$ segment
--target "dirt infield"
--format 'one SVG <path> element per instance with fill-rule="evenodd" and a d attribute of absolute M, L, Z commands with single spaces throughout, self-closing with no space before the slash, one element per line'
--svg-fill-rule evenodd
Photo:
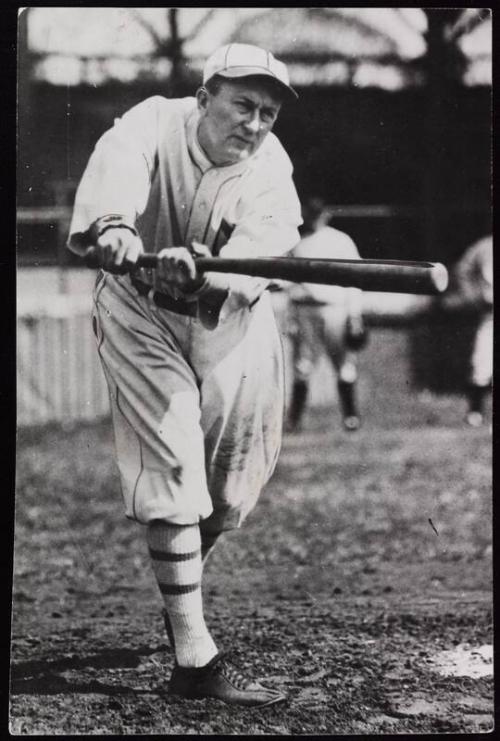
<path fill-rule="evenodd" d="M 366 423 L 355 436 L 342 433 L 335 411 L 311 410 L 304 433 L 286 437 L 278 469 L 243 530 L 226 535 L 207 564 L 205 587 L 207 620 L 220 647 L 231 648 L 234 661 L 257 677 L 289 692 L 288 704 L 260 710 L 237 710 L 217 702 L 180 700 L 165 693 L 172 660 L 161 625 L 160 603 L 148 561 L 142 528 L 123 519 L 109 425 L 19 434 L 10 711 L 10 729 L 13 734 L 103 735 L 168 734 L 296 735 L 470 733 L 493 730 L 492 628 L 491 435 L 488 427 L 468 430 L 462 423 L 463 401 L 426 396 L 402 399 L 391 417 L 386 399 L 365 399 Z"/>

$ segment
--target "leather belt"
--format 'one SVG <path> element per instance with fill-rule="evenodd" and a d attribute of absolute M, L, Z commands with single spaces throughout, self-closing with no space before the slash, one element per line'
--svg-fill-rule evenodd
<path fill-rule="evenodd" d="M 150 285 L 136 278 L 132 277 L 130 279 L 133 286 L 141 296 L 147 296 L 151 294 L 151 298 L 157 306 L 179 314 L 195 317 L 198 315 L 197 301 L 189 302 L 179 299 L 175 299 L 168 295 L 158 291 L 154 291 Z"/>

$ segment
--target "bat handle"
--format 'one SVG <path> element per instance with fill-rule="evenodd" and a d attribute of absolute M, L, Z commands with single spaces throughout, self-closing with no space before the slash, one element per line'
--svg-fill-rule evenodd
<path fill-rule="evenodd" d="M 83 260 L 86 267 L 93 269 L 98 269 L 102 267 L 100 260 L 96 252 L 95 247 L 91 246 L 86 251 L 83 256 Z M 144 253 L 139 255 L 136 265 L 136 267 L 143 268 L 157 268 L 157 255 L 153 253 Z"/>
<path fill-rule="evenodd" d="M 84 254 L 82 255 L 85 266 L 92 269 L 97 269 L 101 267 L 97 256 L 95 250 L 95 248 L 91 246 L 92 247 L 88 247 Z"/>
<path fill-rule="evenodd" d="M 136 266 L 140 268 L 152 268 L 152 269 L 156 268 L 158 263 L 157 254 L 153 253 L 144 253 L 139 255 Z"/>
<path fill-rule="evenodd" d="M 137 268 L 148 268 L 153 269 L 157 267 L 157 254 L 153 253 L 143 253 L 139 255 L 136 265 Z M 88 248 L 83 257 L 84 263 L 88 268 L 97 269 L 101 267 L 100 261 L 93 246 Z M 208 269 L 213 263 L 214 258 L 197 257 L 193 256 L 197 265 L 198 271 L 201 272 Z"/>

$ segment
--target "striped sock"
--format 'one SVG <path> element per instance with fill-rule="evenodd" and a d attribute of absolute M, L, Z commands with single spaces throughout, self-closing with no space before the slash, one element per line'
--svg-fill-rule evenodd
<path fill-rule="evenodd" d="M 202 568 L 200 531 L 198 525 L 177 526 L 161 521 L 155 521 L 148 526 L 147 535 L 148 546 L 153 568 L 174 635 L 176 658 L 179 665 L 186 667 L 200 667 L 208 663 L 217 653 L 217 649 L 204 620 L 201 585 Z"/>

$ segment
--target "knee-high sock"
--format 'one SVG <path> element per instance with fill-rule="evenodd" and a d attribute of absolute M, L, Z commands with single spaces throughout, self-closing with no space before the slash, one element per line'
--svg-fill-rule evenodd
<path fill-rule="evenodd" d="M 288 424 L 292 429 L 299 426 L 305 411 L 309 386 L 307 380 L 297 379 L 293 382 L 290 406 L 288 412 Z"/>
<path fill-rule="evenodd" d="M 469 408 L 469 411 L 476 412 L 482 414 L 484 410 L 485 399 L 489 390 L 489 386 L 481 386 L 470 383 L 467 388 L 467 396 Z"/>
<path fill-rule="evenodd" d="M 198 667 L 206 664 L 217 654 L 217 649 L 204 620 L 201 584 L 202 569 L 200 529 L 198 525 L 177 526 L 161 521 L 155 521 L 148 526 L 147 536 L 149 551 L 153 568 L 168 616 L 174 637 L 176 658 L 179 665 L 187 667 Z"/>
<path fill-rule="evenodd" d="M 337 382 L 338 393 L 343 417 L 358 416 L 358 408 L 356 394 L 356 380 L 348 382 L 340 378 Z"/>

